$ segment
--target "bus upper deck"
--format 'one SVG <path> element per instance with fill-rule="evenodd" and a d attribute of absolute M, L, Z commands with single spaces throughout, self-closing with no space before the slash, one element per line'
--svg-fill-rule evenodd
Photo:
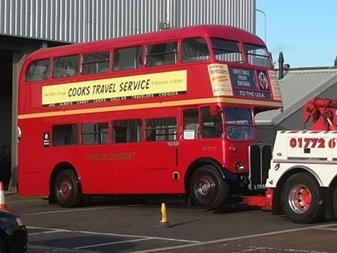
<path fill-rule="evenodd" d="M 43 117 L 47 114 L 58 116 L 58 111 L 68 110 L 70 115 L 72 110 L 83 109 L 82 113 L 89 113 L 89 108 L 97 106 L 110 108 L 117 105 L 134 105 L 151 102 L 153 108 L 159 103 L 167 102 L 166 106 L 175 105 L 174 100 L 186 104 L 199 104 L 213 102 L 220 102 L 242 104 L 249 104 L 259 108 L 258 111 L 275 108 L 280 108 L 282 104 L 277 82 L 270 55 L 267 50 L 263 41 L 256 36 L 238 28 L 223 26 L 207 25 L 167 30 L 153 33 L 59 47 L 38 50 L 30 55 L 24 63 L 20 79 L 20 95 L 19 118 Z"/>

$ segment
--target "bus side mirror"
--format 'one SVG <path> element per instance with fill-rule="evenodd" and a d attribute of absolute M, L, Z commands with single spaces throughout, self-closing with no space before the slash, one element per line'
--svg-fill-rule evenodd
<path fill-rule="evenodd" d="M 17 138 L 18 144 L 20 142 L 22 135 L 21 130 L 18 126 L 17 129 Z"/>

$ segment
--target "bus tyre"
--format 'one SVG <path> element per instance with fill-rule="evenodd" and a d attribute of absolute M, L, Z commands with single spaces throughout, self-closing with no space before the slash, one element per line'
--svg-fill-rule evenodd
<path fill-rule="evenodd" d="M 303 224 L 315 222 L 321 220 L 325 214 L 325 210 L 323 200 L 324 199 L 323 194 L 319 186 L 316 182 L 312 177 L 305 173 L 296 173 L 288 178 L 282 188 L 281 195 L 281 205 L 286 216 L 295 223 L 299 223 Z"/>
<path fill-rule="evenodd" d="M 333 193 L 333 199 L 332 201 L 333 205 L 333 209 L 336 219 L 337 217 L 337 186 L 336 186 Z"/>
<path fill-rule="evenodd" d="M 58 202 L 60 206 L 65 207 L 74 207 L 78 206 L 81 202 L 83 198 L 83 197 L 80 190 L 80 186 L 76 173 L 72 170 L 64 170 L 57 174 L 54 185 L 54 192 L 56 201 Z"/>
<path fill-rule="evenodd" d="M 191 179 L 190 186 L 190 193 L 193 203 L 203 208 L 211 210 L 218 209 L 221 207 L 224 201 L 227 196 L 229 187 L 227 182 L 223 179 L 215 167 L 211 165 L 204 165 L 196 170 L 193 174 Z"/>

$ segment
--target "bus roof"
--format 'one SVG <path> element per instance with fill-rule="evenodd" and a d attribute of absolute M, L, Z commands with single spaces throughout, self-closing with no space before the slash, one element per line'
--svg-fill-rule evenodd
<path fill-rule="evenodd" d="M 194 37 L 213 37 L 224 38 L 235 41 L 240 41 L 263 46 L 265 45 L 261 39 L 255 35 L 244 30 L 232 26 L 214 25 L 200 25 L 198 26 L 192 26 L 180 28 L 169 29 L 156 32 L 142 34 L 109 39 L 97 41 L 74 44 L 62 46 L 41 49 L 36 51 L 29 56 L 29 58 L 45 58 L 57 56 L 69 55 L 77 53 L 82 53 L 90 51 L 96 48 L 100 50 L 133 46 L 148 43 L 160 43 L 161 41 L 176 40 Z"/>

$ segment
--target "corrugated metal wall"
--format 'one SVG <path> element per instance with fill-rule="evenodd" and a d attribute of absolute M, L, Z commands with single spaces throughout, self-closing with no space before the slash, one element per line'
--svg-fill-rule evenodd
<path fill-rule="evenodd" d="M 160 30 L 160 24 L 169 22 L 169 27 L 177 27 L 200 24 L 224 24 L 236 26 L 255 33 L 255 14 L 256 0 L 0 0 L 0 34 L 35 38 L 45 40 L 72 42 L 82 42 Z"/>

